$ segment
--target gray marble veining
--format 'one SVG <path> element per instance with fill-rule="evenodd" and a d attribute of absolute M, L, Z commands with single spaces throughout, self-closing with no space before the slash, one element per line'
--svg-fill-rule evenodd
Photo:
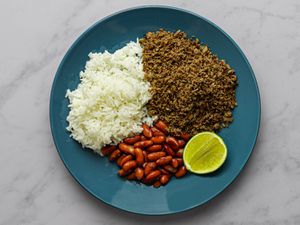
<path fill-rule="evenodd" d="M 45 1 L 31 0 L 25 1 L 0 1 L 0 28 L 0 138 L 1 142 L 0 161 L 0 225 L 29 224 L 37 225 L 56 224 L 101 224 L 105 225 L 128 224 L 157 224 L 256 225 L 300 225 L 300 87 L 300 2 L 296 0 L 255 0 L 251 1 L 225 0 L 216 1 L 192 0 L 151 0 L 98 1 L 94 0 L 63 0 Z M 56 69 L 65 52 L 75 39 L 90 25 L 105 16 L 122 9 L 145 4 L 166 4 L 186 8 L 207 17 L 225 30 L 240 46 L 248 58 L 255 72 L 260 88 L 262 104 L 262 119 L 260 135 L 254 152 L 245 169 L 236 181 L 218 197 L 202 207 L 178 215 L 163 217 L 146 217 L 125 213 L 107 206 L 92 197 L 81 188 L 66 171 L 55 150 L 49 129 L 48 108 L 50 90 Z"/>

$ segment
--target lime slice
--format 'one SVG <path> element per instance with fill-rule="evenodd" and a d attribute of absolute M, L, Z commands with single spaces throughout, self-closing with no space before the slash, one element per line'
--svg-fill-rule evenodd
<path fill-rule="evenodd" d="M 225 144 L 221 137 L 214 133 L 210 132 L 201 132 L 193 137 L 186 145 L 184 151 L 183 156 L 184 164 L 188 170 L 194 173 L 200 174 L 204 174 L 212 172 L 218 169 L 224 163 L 227 156 L 227 149 Z"/>

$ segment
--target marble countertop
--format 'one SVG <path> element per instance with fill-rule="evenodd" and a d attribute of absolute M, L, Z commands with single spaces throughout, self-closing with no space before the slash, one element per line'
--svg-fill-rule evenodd
<path fill-rule="evenodd" d="M 86 0 L 57 0 L 49 1 L 27 0 L 0 1 L 0 63 L 0 138 L 1 142 L 0 161 L 0 225 L 29 224 L 37 225 L 54 224 L 92 225 L 139 224 L 167 224 L 244 225 L 292 225 L 300 224 L 300 53 L 300 2 L 296 0 L 266 0 L 242 1 L 236 0 L 204 1 L 180 1 L 112 0 L 108 1 Z M 93 198 L 78 185 L 67 171 L 56 152 L 51 136 L 48 117 L 50 88 L 59 63 L 72 42 L 90 25 L 105 16 L 122 9 L 143 4 L 164 4 L 176 6 L 191 10 L 207 18 L 222 27 L 240 46 L 248 58 L 256 75 L 260 89 L 262 104 L 262 120 L 260 133 L 255 150 L 245 169 L 235 182 L 218 197 L 202 207 L 177 215 L 162 217 L 144 217 L 123 212 L 108 206 Z"/>

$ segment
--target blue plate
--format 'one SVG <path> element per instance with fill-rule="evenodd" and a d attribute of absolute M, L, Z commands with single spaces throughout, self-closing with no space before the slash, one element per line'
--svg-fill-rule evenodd
<path fill-rule="evenodd" d="M 131 212 L 148 215 L 159 215 L 176 213 L 196 207 L 210 200 L 223 191 L 238 175 L 246 163 L 255 144 L 258 133 L 260 121 L 260 98 L 257 83 L 252 70 L 246 58 L 238 46 L 227 34 L 214 24 L 206 19 L 193 13 L 180 9 L 162 6 L 147 6 L 126 10 L 109 16 L 96 23 L 80 36 L 70 48 L 63 59 L 57 71 L 52 87 L 50 103 L 50 119 L 52 134 L 58 153 L 67 168 L 80 185 L 95 197 L 112 206 Z M 237 99 L 238 105 L 234 111 L 234 121 L 229 128 L 223 129 L 219 134 L 224 140 L 228 148 L 228 157 L 221 169 L 211 175 L 201 176 L 190 174 L 179 180 L 173 179 L 167 186 L 157 189 L 120 179 L 117 175 L 118 168 L 115 164 L 111 164 L 106 158 L 102 158 L 90 151 L 82 149 L 81 145 L 69 137 L 69 133 L 65 129 L 67 125 L 66 118 L 68 114 L 68 101 L 65 97 L 66 89 L 76 89 L 79 82 L 79 73 L 84 67 L 90 52 L 101 52 L 105 50 L 112 52 L 122 47 L 130 41 L 135 41 L 137 37 L 141 38 L 146 32 L 158 30 L 160 27 L 170 31 L 182 30 L 190 36 L 196 36 L 221 58 L 226 60 L 235 70 L 238 78 Z"/>

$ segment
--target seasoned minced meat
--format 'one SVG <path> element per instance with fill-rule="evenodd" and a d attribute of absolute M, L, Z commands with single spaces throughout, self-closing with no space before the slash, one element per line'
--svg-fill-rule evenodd
<path fill-rule="evenodd" d="M 193 135 L 202 131 L 216 131 L 229 125 L 232 121 L 232 111 L 236 105 L 235 91 L 237 84 L 237 78 L 233 69 L 223 60 L 219 60 L 217 56 L 212 54 L 208 47 L 200 44 L 198 40 L 189 39 L 185 33 L 180 31 L 173 33 L 161 29 L 156 32 L 149 32 L 139 41 L 143 47 L 143 67 L 145 74 L 145 78 L 151 83 L 151 88 L 152 98 L 147 105 L 149 115 L 157 115 L 169 125 L 170 132 L 175 135 L 185 132 Z"/>

